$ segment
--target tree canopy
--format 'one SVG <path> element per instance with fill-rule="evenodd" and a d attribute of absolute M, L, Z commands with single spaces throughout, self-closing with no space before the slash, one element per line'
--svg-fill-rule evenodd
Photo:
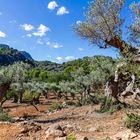
<path fill-rule="evenodd" d="M 86 13 L 85 12 L 86 18 L 87 19 L 74 27 L 74 28 L 79 35 L 84 39 L 87 39 L 91 44 L 96 45 L 97 45 L 102 48 L 106 48 L 110 46 L 112 46 L 119 49 L 122 52 L 127 49 L 129 50 L 133 48 L 132 47 L 130 44 L 128 46 L 128 42 L 124 41 L 122 35 L 123 35 L 123 31 L 122 26 L 124 22 L 124 18 L 123 20 L 120 15 L 121 13 L 121 9 L 122 9 L 125 2 L 124 0 L 93 0 L 89 5 L 89 7 Z M 138 44 L 140 40 L 140 3 L 134 3 L 130 6 L 132 13 L 132 15 L 135 20 L 131 25 L 128 25 L 127 29 L 129 32 L 129 36 L 134 42 Z"/>

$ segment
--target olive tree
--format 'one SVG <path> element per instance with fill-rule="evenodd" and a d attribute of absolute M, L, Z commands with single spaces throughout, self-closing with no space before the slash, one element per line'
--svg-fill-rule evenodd
<path fill-rule="evenodd" d="M 69 98 L 68 99 L 68 94 L 70 94 L 73 100 L 74 100 L 76 92 L 76 86 L 74 82 L 62 81 L 63 82 L 59 82 L 59 85 L 62 93 L 62 97 L 63 95 L 67 101 Z"/>
<path fill-rule="evenodd" d="M 8 73 L 6 68 L 1 68 L 0 71 L 0 101 L 2 106 L 2 101 L 4 96 L 5 96 L 7 92 L 10 88 L 11 80 L 11 75 L 8 74 L 10 73 Z"/>
<path fill-rule="evenodd" d="M 26 73 L 30 67 L 31 66 L 27 64 L 22 62 L 17 62 L 12 65 L 9 65 L 7 68 L 7 76 L 9 72 L 9 75 L 11 75 L 11 79 L 12 83 L 17 83 L 18 86 L 16 86 L 19 93 L 19 95 L 18 102 L 20 103 L 22 102 L 22 98 L 24 91 L 24 87 L 23 83 L 25 82 L 27 77 L 26 78 Z"/>
<path fill-rule="evenodd" d="M 82 22 L 79 24 L 75 25 L 74 29 L 83 39 L 87 39 L 89 42 L 95 46 L 99 46 L 100 48 L 104 48 L 113 47 L 119 49 L 120 52 L 123 58 L 125 59 L 126 65 L 137 63 L 140 62 L 139 49 L 140 48 L 135 48 L 139 46 L 140 36 L 140 3 L 134 3 L 130 5 L 131 10 L 132 10 L 131 14 L 134 19 L 132 23 L 130 21 L 130 25 L 127 25 L 126 29 L 128 32 L 127 37 L 125 33 L 126 38 L 131 38 L 131 42 L 125 39 L 126 40 L 123 39 L 124 29 L 122 25 L 124 25 L 125 20 L 121 18 L 120 14 L 124 4 L 125 4 L 125 0 L 93 0 L 89 5 L 89 7 L 85 15 L 86 18 L 84 22 Z M 117 100 L 119 94 L 118 91 L 119 78 L 121 77 L 118 72 L 119 68 L 121 67 L 117 67 L 117 69 L 115 73 L 114 80 L 113 78 L 108 81 L 106 86 L 108 89 L 110 95 L 114 95 L 112 96 Z M 130 82 L 134 80 L 129 79 L 129 83 Z M 132 72 L 135 73 L 135 71 Z M 121 66 L 123 65 L 118 65 Z"/>
<path fill-rule="evenodd" d="M 88 39 L 90 43 L 97 45 L 102 48 L 106 48 L 110 46 L 114 46 L 116 48 L 123 49 L 123 43 L 121 39 L 122 32 L 121 30 L 122 20 L 119 15 L 120 12 L 123 4 L 124 4 L 124 0 L 93 0 L 90 4 L 87 12 L 86 13 L 86 20 L 75 27 L 76 32 L 83 38 L 86 39 Z"/>
<path fill-rule="evenodd" d="M 131 41 L 135 42 L 137 45 L 140 45 L 140 2 L 138 3 L 134 3 L 131 5 L 130 6 L 131 9 L 134 15 L 134 23 L 133 24 L 129 26 L 130 36 Z"/>
<path fill-rule="evenodd" d="M 85 104 L 85 103 L 87 99 L 90 95 L 90 93 L 92 82 L 92 76 L 91 78 L 90 74 L 85 74 L 83 68 L 79 68 L 76 72 L 72 73 L 72 76 L 74 80 L 75 89 L 78 93 L 79 91 L 80 97 L 80 101 L 82 105 Z"/>

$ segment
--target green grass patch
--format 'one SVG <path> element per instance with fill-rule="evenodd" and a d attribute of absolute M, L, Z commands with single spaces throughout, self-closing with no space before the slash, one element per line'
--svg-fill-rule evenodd
<path fill-rule="evenodd" d="M 49 107 L 49 111 L 52 112 L 56 110 L 62 109 L 62 107 L 60 103 L 56 102 L 52 103 L 53 104 Z"/>
<path fill-rule="evenodd" d="M 66 139 L 67 140 L 76 140 L 76 138 L 74 134 L 71 134 L 67 136 Z"/>
<path fill-rule="evenodd" d="M 132 113 L 128 113 L 130 114 L 126 114 L 127 116 L 125 120 L 125 126 L 130 129 L 134 132 L 136 132 L 140 131 L 140 115 Z"/>
<path fill-rule="evenodd" d="M 107 112 L 111 114 L 119 110 L 126 108 L 130 108 L 130 106 L 128 104 L 115 102 L 110 98 L 106 97 L 102 97 L 101 99 L 100 97 L 100 101 L 101 105 L 99 110 L 98 111 L 98 112 L 103 113 Z"/>
<path fill-rule="evenodd" d="M 3 112 L 2 108 L 0 108 L 0 121 L 2 121 L 11 122 L 12 120 L 12 119 L 8 114 Z"/>

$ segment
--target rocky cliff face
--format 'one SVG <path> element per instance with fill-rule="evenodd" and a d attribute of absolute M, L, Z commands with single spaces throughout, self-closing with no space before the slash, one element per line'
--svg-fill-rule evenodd
<path fill-rule="evenodd" d="M 0 44 L 0 65 L 6 65 L 13 64 L 15 62 L 21 61 L 30 63 L 32 64 L 34 60 L 32 58 L 27 52 L 21 52 L 15 49 L 11 48 L 7 45 L 3 44 Z"/>
<path fill-rule="evenodd" d="M 20 51 L 21 54 L 25 56 L 23 57 L 27 57 L 25 58 L 28 59 L 32 61 L 34 61 L 30 54 L 25 51 Z"/>
<path fill-rule="evenodd" d="M 49 71 L 57 71 L 61 69 L 61 65 L 56 63 L 54 63 L 50 61 L 36 61 L 32 58 L 30 54 L 24 51 L 19 51 L 16 49 L 14 49 L 10 47 L 9 46 L 4 44 L 0 44 L 0 66 L 5 66 L 10 65 L 16 62 L 20 61 L 25 62 L 31 64 L 31 65 L 36 67 L 40 67 Z"/>

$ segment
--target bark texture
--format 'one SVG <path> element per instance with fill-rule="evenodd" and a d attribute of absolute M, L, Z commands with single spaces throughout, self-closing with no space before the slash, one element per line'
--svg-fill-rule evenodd
<path fill-rule="evenodd" d="M 0 102 L 2 102 L 4 96 L 8 90 L 9 90 L 10 86 L 11 83 L 7 82 L 8 83 L 5 83 L 1 85 L 0 86 Z"/>
<path fill-rule="evenodd" d="M 115 100 L 119 100 L 118 98 L 122 96 L 124 97 L 131 96 L 132 96 L 134 100 L 135 99 L 140 100 L 140 89 L 139 87 L 135 88 L 134 86 L 135 84 L 135 80 L 136 78 L 134 74 L 132 74 L 130 79 L 128 81 L 124 81 L 122 82 L 127 82 L 126 85 L 127 85 L 124 90 L 123 92 L 119 93 L 119 87 L 118 85 L 122 83 L 118 83 L 122 80 L 121 73 L 120 74 L 119 70 L 122 66 L 127 65 L 125 62 L 123 63 L 118 64 L 115 72 L 114 78 L 110 78 L 110 80 L 106 83 L 105 90 L 105 95 L 109 97 L 109 96 L 114 98 Z M 135 63 L 140 63 L 140 49 L 138 48 L 134 48 L 123 41 L 118 37 L 117 36 L 113 38 L 109 41 L 106 41 L 106 44 L 114 47 L 120 50 L 120 52 L 124 55 L 122 56 L 127 57 L 131 55 L 132 56 L 133 54 L 133 57 L 132 62 Z"/>

